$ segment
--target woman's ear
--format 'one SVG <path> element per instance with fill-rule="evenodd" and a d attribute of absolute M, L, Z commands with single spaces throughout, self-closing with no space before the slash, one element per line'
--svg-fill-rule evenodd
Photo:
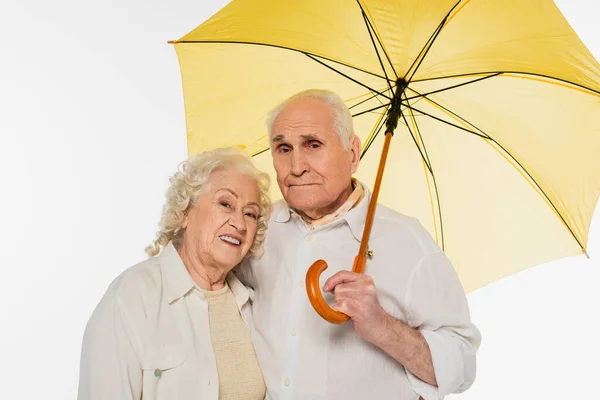
<path fill-rule="evenodd" d="M 183 220 L 181 224 L 181 228 L 182 230 L 186 228 L 188 224 L 188 216 L 186 215 L 184 215 Z"/>

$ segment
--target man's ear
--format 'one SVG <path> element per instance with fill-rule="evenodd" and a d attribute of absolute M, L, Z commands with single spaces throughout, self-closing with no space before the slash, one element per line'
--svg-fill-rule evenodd
<path fill-rule="evenodd" d="M 359 165 L 360 159 L 360 145 L 361 147 L 360 139 L 357 135 L 353 135 L 350 139 L 350 151 L 352 155 L 351 162 L 351 173 L 354 174 L 357 170 Z"/>

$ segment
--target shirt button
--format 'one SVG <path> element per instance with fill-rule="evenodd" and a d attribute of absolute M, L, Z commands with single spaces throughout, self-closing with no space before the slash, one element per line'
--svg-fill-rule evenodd
<path fill-rule="evenodd" d="M 286 378 L 286 380 L 284 382 L 285 385 L 288 386 L 292 383 L 291 382 L 289 378 Z"/>
<path fill-rule="evenodd" d="M 160 369 L 155 369 L 154 371 L 154 375 L 157 377 L 161 377 L 162 373 Z"/>
<path fill-rule="evenodd" d="M 305 239 L 306 242 L 312 242 L 312 234 L 311 236 L 310 234 L 306 236 Z"/>
<path fill-rule="evenodd" d="M 299 287 L 304 287 L 304 281 L 299 281 L 298 284 Z"/>
<path fill-rule="evenodd" d="M 297 332 L 296 329 L 292 329 L 291 334 L 293 336 L 295 336 Z"/>

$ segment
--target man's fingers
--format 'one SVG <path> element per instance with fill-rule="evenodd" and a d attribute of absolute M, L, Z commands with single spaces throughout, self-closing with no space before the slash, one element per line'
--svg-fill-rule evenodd
<path fill-rule="evenodd" d="M 374 285 L 361 280 L 362 281 L 358 281 L 339 284 L 333 288 L 332 293 L 338 298 L 339 296 L 356 297 L 362 297 L 366 295 L 376 295 L 376 290 Z"/>
<path fill-rule="evenodd" d="M 345 284 L 355 282 L 360 282 L 360 284 L 373 285 L 373 280 L 371 276 L 363 274 L 358 274 L 351 271 L 347 271 L 343 270 L 345 271 L 340 271 L 330 277 L 325 283 L 323 290 L 327 292 L 333 291 L 336 286 L 340 284 Z"/>
<path fill-rule="evenodd" d="M 325 283 L 323 290 L 327 292 L 332 291 L 338 284 L 357 281 L 356 280 L 361 275 L 350 271 L 343 270 L 345 271 L 339 271 L 330 277 Z"/>
<path fill-rule="evenodd" d="M 356 313 L 357 308 L 358 309 L 359 305 L 355 301 L 348 299 L 343 299 L 338 301 L 336 300 L 331 306 L 332 309 L 336 311 L 341 312 L 347 315 L 352 318 Z"/>

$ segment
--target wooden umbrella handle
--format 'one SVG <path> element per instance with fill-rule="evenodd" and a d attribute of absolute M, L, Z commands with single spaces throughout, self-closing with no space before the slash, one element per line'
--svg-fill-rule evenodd
<path fill-rule="evenodd" d="M 321 293 L 319 283 L 321 273 L 328 267 L 324 260 L 317 260 L 308 270 L 306 277 L 306 288 L 310 303 L 320 316 L 331 323 L 339 324 L 347 322 L 349 318 L 346 314 L 333 310 L 326 302 Z M 373 191 L 369 206 L 359 252 L 354 261 L 352 271 L 356 273 L 363 273 L 365 268 L 367 247 L 381 184 L 383 173 L 392 136 L 394 136 L 389 128 L 385 135 L 385 141 L 381 156 Z"/>
<path fill-rule="evenodd" d="M 346 314 L 333 310 L 325 301 L 320 290 L 319 283 L 321 273 L 328 267 L 327 264 L 324 260 L 318 260 L 309 267 L 306 277 L 306 286 L 309 299 L 316 312 L 324 319 L 331 323 L 340 324 L 347 322 L 349 318 Z M 366 260 L 365 256 L 356 256 L 353 265 L 352 271 L 358 273 L 363 273 Z"/>

